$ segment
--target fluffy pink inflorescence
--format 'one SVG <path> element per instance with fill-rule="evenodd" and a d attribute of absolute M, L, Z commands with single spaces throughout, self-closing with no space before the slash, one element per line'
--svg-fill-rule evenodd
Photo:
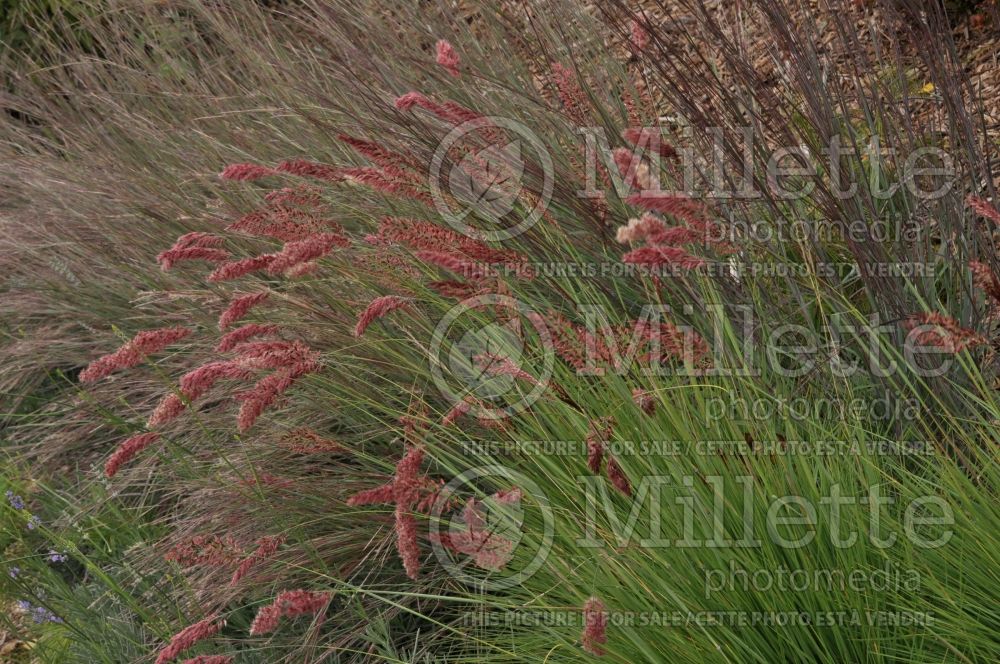
<path fill-rule="evenodd" d="M 248 380 L 252 377 L 250 372 L 233 361 L 214 361 L 201 366 L 184 374 L 180 380 L 180 394 L 170 394 L 162 399 L 146 423 L 149 428 L 160 426 L 180 415 L 186 408 L 187 403 L 192 402 L 208 391 L 220 379 Z"/>
<path fill-rule="evenodd" d="M 630 24 L 631 44 L 637 51 L 642 51 L 649 45 L 649 37 L 648 33 L 641 23 L 636 20 L 632 20 Z"/>
<path fill-rule="evenodd" d="M 967 197 L 966 202 L 978 216 L 988 219 L 998 225 L 1000 225 L 1000 210 L 982 198 L 971 195 Z"/>
<path fill-rule="evenodd" d="M 583 610 L 584 627 L 581 637 L 583 648 L 589 653 L 596 656 L 602 656 L 605 652 L 601 646 L 607 642 L 606 632 L 608 615 L 606 607 L 602 601 L 595 597 L 591 597 L 584 603 Z"/>
<path fill-rule="evenodd" d="M 704 266 L 707 261 L 697 256 L 693 255 L 678 247 L 666 246 L 646 246 L 630 251 L 622 256 L 622 262 L 631 264 L 646 265 L 653 267 L 665 266 L 677 268 L 681 270 L 690 270 Z"/>
<path fill-rule="evenodd" d="M 250 257 L 224 263 L 218 266 L 207 278 L 209 282 L 217 282 L 235 279 L 250 273 L 268 268 L 274 259 L 274 255 L 270 254 L 266 254 L 260 256 Z"/>
<path fill-rule="evenodd" d="M 245 180 L 254 180 L 276 174 L 278 172 L 273 169 L 255 164 L 245 163 L 235 163 L 227 166 L 219 175 L 222 179 L 247 181 Z"/>
<path fill-rule="evenodd" d="M 235 660 L 233 656 L 223 655 L 199 655 L 199 656 L 185 660 L 181 664 L 232 664 Z"/>
<path fill-rule="evenodd" d="M 219 322 L 219 327 L 220 331 L 224 331 L 233 323 L 243 318 L 248 312 L 252 308 L 264 300 L 269 296 L 269 292 L 264 291 L 240 296 L 234 299 L 220 317 Z"/>
<path fill-rule="evenodd" d="M 456 551 L 471 556 L 477 567 L 496 571 L 502 569 L 510 560 L 513 554 L 514 542 L 500 536 L 489 529 L 479 506 L 474 499 L 470 498 L 463 511 L 463 520 L 468 528 L 463 532 L 449 534 L 441 538 L 443 544 Z M 493 496 L 499 504 L 514 504 L 520 500 L 520 492 L 503 497 Z"/>
<path fill-rule="evenodd" d="M 167 271 L 171 269 L 175 263 L 187 260 L 203 260 L 211 262 L 218 263 L 228 260 L 231 255 L 227 250 L 207 247 L 187 247 L 179 249 L 175 248 L 164 251 L 157 255 L 157 260 L 163 271 Z"/>
<path fill-rule="evenodd" d="M 964 328 L 954 319 L 936 312 L 928 312 L 910 316 L 903 324 L 912 332 L 906 339 L 920 346 L 934 346 L 942 348 L 945 352 L 958 353 L 965 349 L 988 343 L 988 339 L 971 330 Z"/>
<path fill-rule="evenodd" d="M 292 160 L 279 163 L 276 169 L 277 171 L 303 177 L 311 177 L 317 179 L 334 182 L 338 182 L 344 180 L 343 168 L 328 165 L 304 160 Z"/>
<path fill-rule="evenodd" d="M 484 118 L 482 115 L 453 102 L 438 103 L 431 100 L 421 93 L 415 91 L 404 94 L 395 100 L 396 109 L 407 111 L 416 106 L 423 108 L 447 123 L 454 125 L 459 125 L 467 122 L 478 121 L 482 122 Z"/>
<path fill-rule="evenodd" d="M 285 536 L 275 536 L 271 537 L 264 537 L 258 540 L 258 547 L 250 556 L 243 560 L 235 571 L 231 580 L 230 585 L 236 586 L 258 563 L 269 558 L 276 553 L 278 549 L 285 540 Z"/>
<path fill-rule="evenodd" d="M 552 64 L 552 75 L 565 113 L 577 126 L 584 126 L 588 123 L 587 114 L 590 104 L 578 82 L 574 70 L 557 62 Z"/>
<path fill-rule="evenodd" d="M 221 237 L 202 232 L 190 232 L 179 237 L 171 248 L 159 254 L 157 260 L 164 271 L 169 270 L 176 261 L 194 259 L 202 259 L 216 262 L 225 260 L 229 258 L 229 253 L 218 248 L 225 240 Z"/>
<path fill-rule="evenodd" d="M 460 77 L 460 72 L 458 68 L 460 63 L 460 59 L 457 53 L 449 42 L 443 39 L 436 42 L 436 63 L 445 68 L 452 77 Z"/>
<path fill-rule="evenodd" d="M 647 415 L 653 415 L 655 412 L 657 403 L 655 398 L 651 392 L 640 389 L 632 389 L 632 398 L 634 403 Z"/>
<path fill-rule="evenodd" d="M 594 474 L 600 474 L 605 452 L 605 447 L 612 434 L 613 426 L 613 420 L 609 417 L 605 417 L 591 422 L 586 440 L 588 458 L 587 459 L 587 465 Z"/>
<path fill-rule="evenodd" d="M 123 464 L 129 461 L 160 438 L 160 434 L 152 431 L 132 436 L 119 445 L 105 464 L 105 473 L 107 477 L 113 477 L 118 471 Z"/>
<path fill-rule="evenodd" d="M 161 650 L 154 664 L 163 664 L 174 660 L 182 652 L 188 649 L 197 643 L 211 637 L 220 631 L 226 621 L 218 621 L 217 617 L 213 616 L 192 625 L 182 630 L 173 636 L 168 646 Z"/>
<path fill-rule="evenodd" d="M 301 615 L 318 613 L 325 607 L 330 598 L 329 593 L 300 590 L 293 590 L 280 593 L 271 604 L 261 608 L 251 625 L 250 635 L 258 635 L 273 632 L 277 627 L 281 617 L 293 617 Z"/>
<path fill-rule="evenodd" d="M 373 322 L 396 310 L 408 308 L 410 300 L 404 297 L 392 295 L 377 297 L 369 304 L 359 317 L 354 332 L 354 336 L 358 337 L 362 336 L 369 325 Z"/>
<path fill-rule="evenodd" d="M 297 265 L 311 261 L 329 254 L 336 247 L 344 247 L 349 246 L 349 240 L 341 234 L 335 233 L 318 233 L 305 239 L 286 243 L 280 252 L 273 255 L 273 259 L 266 268 L 268 272 L 275 275 L 284 272 Z"/>
<path fill-rule="evenodd" d="M 319 363 L 314 359 L 310 358 L 275 371 L 256 383 L 251 390 L 238 397 L 243 401 L 237 419 L 238 430 L 242 433 L 250 429 L 266 408 L 271 405 L 281 396 L 300 378 L 305 375 L 319 370 Z"/>
<path fill-rule="evenodd" d="M 609 455 L 606 467 L 606 473 L 609 480 L 614 487 L 626 496 L 632 496 L 632 491 L 630 482 L 624 471 L 615 457 Z"/>
<path fill-rule="evenodd" d="M 182 327 L 172 327 L 144 331 L 139 333 L 115 352 L 97 359 L 81 372 L 79 377 L 81 382 L 86 383 L 94 382 L 120 369 L 134 367 L 143 361 L 148 355 L 158 352 L 188 336 L 192 331 Z"/>
<path fill-rule="evenodd" d="M 491 376 L 508 376 L 519 380 L 523 380 L 533 385 L 541 385 L 540 381 L 517 365 L 508 357 L 500 355 L 496 353 L 484 353 L 475 356 L 473 359 L 476 367 L 485 374 Z"/>
<path fill-rule="evenodd" d="M 215 349 L 217 352 L 226 352 L 233 349 L 236 345 L 254 337 L 263 336 L 269 336 L 277 334 L 280 330 L 279 326 L 272 324 L 264 324 L 250 323 L 230 331 L 221 338 Z"/>
<path fill-rule="evenodd" d="M 397 550 L 403 563 L 405 571 L 410 578 L 416 580 L 418 576 L 420 565 L 419 547 L 416 529 L 416 521 L 411 510 L 425 507 L 436 499 L 438 487 L 429 478 L 419 473 L 424 456 L 423 448 L 411 446 L 397 464 L 395 475 L 390 483 L 357 493 L 348 500 L 347 505 L 354 506 L 389 503 L 395 503 L 394 513 Z"/>

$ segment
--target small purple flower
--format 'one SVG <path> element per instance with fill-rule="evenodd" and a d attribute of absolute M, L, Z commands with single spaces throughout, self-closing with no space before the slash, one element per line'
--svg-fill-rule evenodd
<path fill-rule="evenodd" d="M 34 530 L 37 526 L 41 525 L 41 519 L 36 515 L 31 515 L 27 523 L 27 528 L 30 530 Z"/>
<path fill-rule="evenodd" d="M 17 510 L 21 510 L 25 508 L 25 504 L 21 496 L 15 494 L 10 490 L 6 490 L 6 496 L 10 504 L 13 508 Z"/>
<path fill-rule="evenodd" d="M 43 606 L 37 606 L 33 607 L 29 601 L 25 600 L 20 600 L 16 602 L 20 610 L 31 614 L 32 618 L 35 623 L 51 622 L 58 623 L 63 623 L 62 619 L 57 616 Z"/>
<path fill-rule="evenodd" d="M 61 553 L 51 549 L 47 555 L 49 561 L 55 563 L 63 563 L 67 561 L 68 557 L 65 552 Z"/>
<path fill-rule="evenodd" d="M 19 567 L 15 566 L 14 566 L 9 569 L 9 576 L 13 579 L 17 579 L 20 572 L 21 571 Z"/>

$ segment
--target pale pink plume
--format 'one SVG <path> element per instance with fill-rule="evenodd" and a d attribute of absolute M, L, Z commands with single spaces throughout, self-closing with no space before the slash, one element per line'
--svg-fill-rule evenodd
<path fill-rule="evenodd" d="M 250 556 L 243 560 L 234 573 L 230 583 L 230 585 L 236 586 L 256 565 L 274 555 L 285 540 L 285 535 L 265 537 L 258 540 L 258 547 Z"/>
<path fill-rule="evenodd" d="M 397 503 L 395 510 L 395 526 L 397 549 L 407 575 L 410 579 L 417 580 L 420 567 L 420 554 L 416 528 L 416 520 L 410 511 L 402 503 Z"/>
<path fill-rule="evenodd" d="M 324 592 L 315 592 L 303 590 L 293 590 L 280 593 L 271 604 L 261 608 L 251 625 L 250 634 L 254 636 L 272 632 L 277 628 L 281 617 L 294 617 L 307 614 L 315 614 L 321 611 L 329 601 L 331 594 Z"/>
<path fill-rule="evenodd" d="M 158 352 L 190 335 L 191 331 L 182 327 L 172 327 L 144 331 L 139 333 L 113 353 L 101 357 L 94 361 L 79 374 L 80 382 L 87 383 L 94 382 L 109 375 L 119 369 L 129 368 L 138 365 L 149 355 Z"/>
<path fill-rule="evenodd" d="M 183 399 L 177 394 L 169 394 L 160 401 L 147 421 L 147 428 L 157 428 L 179 416 L 186 409 L 186 405 Z"/>
<path fill-rule="evenodd" d="M 160 438 L 160 434 L 153 432 L 148 432 L 135 435 L 125 440 L 112 454 L 105 464 L 105 473 L 107 477 L 112 477 L 117 473 L 121 466 L 129 461 Z"/>
<path fill-rule="evenodd" d="M 250 257 L 233 261 L 227 262 L 219 266 L 207 277 L 208 281 L 215 282 L 225 281 L 235 279 L 250 273 L 268 268 L 274 259 L 274 255 L 268 254 L 258 256 Z"/>
<path fill-rule="evenodd" d="M 347 450 L 340 443 L 322 436 L 315 431 L 307 427 L 301 427 L 290 431 L 280 439 L 279 444 L 283 447 L 291 451 L 302 454 L 337 453 L 342 453 Z"/>
<path fill-rule="evenodd" d="M 1000 225 L 1000 211 L 996 207 L 986 200 L 982 198 L 971 195 L 967 197 L 966 202 L 978 216 L 988 219 L 996 224 Z"/>
<path fill-rule="evenodd" d="M 412 579 L 417 580 L 420 564 L 419 547 L 416 530 L 416 521 L 411 511 L 415 508 L 419 509 L 433 502 L 437 495 L 438 486 L 419 473 L 424 456 L 423 449 L 417 446 L 411 446 L 397 464 L 395 475 L 390 483 L 357 493 L 348 500 L 348 505 L 357 506 L 386 503 L 394 503 L 395 528 L 397 549 L 407 574 Z"/>
<path fill-rule="evenodd" d="M 237 355 L 233 363 L 241 367 L 251 369 L 285 369 L 302 364 L 315 363 L 319 355 L 301 341 L 247 341 L 236 346 L 233 350 Z"/>
<path fill-rule="evenodd" d="M 268 265 L 267 270 L 270 274 L 280 274 L 297 265 L 311 261 L 329 254 L 336 247 L 345 247 L 350 245 L 349 240 L 342 235 L 335 233 L 319 233 L 305 239 L 286 243 L 280 252 L 274 254 L 272 262 Z"/>
<path fill-rule="evenodd" d="M 343 169 L 341 168 L 319 163 L 303 160 L 292 160 L 279 163 L 276 169 L 277 171 L 303 177 L 310 177 L 327 181 L 338 182 L 343 180 Z"/>
<path fill-rule="evenodd" d="M 609 455 L 606 467 L 606 473 L 609 480 L 616 489 L 626 496 L 632 496 L 631 484 L 617 460 L 614 456 Z"/>
<path fill-rule="evenodd" d="M 396 310 L 408 308 L 410 299 L 404 297 L 392 295 L 386 295 L 374 299 L 366 308 L 359 317 L 354 332 L 354 336 L 358 337 L 362 336 L 369 325 L 373 322 Z"/>
<path fill-rule="evenodd" d="M 537 386 L 542 384 L 536 378 L 516 365 L 509 357 L 503 356 L 496 353 L 485 353 L 474 356 L 473 360 L 476 367 L 485 374 L 491 376 L 508 376 L 519 380 L 523 380 L 533 385 Z"/>
<path fill-rule="evenodd" d="M 287 368 L 277 370 L 256 383 L 253 388 L 239 397 L 243 401 L 237 418 L 238 430 L 242 433 L 251 428 L 261 414 L 291 387 L 298 379 L 307 374 L 318 371 L 319 367 L 318 363 L 314 361 L 306 361 Z"/>
<path fill-rule="evenodd" d="M 360 167 L 345 170 L 345 175 L 349 180 L 383 193 L 415 200 L 426 205 L 434 205 L 433 199 L 426 191 L 422 191 L 414 181 L 412 175 L 402 179 L 396 174 L 389 173 L 382 169 L 371 167 Z"/>
<path fill-rule="evenodd" d="M 643 51 L 649 45 L 649 37 L 648 33 L 641 23 L 636 20 L 632 20 L 630 23 L 631 45 L 638 51 Z"/>
<path fill-rule="evenodd" d="M 442 418 L 441 422 L 442 426 L 448 427 L 461 417 L 469 412 L 474 404 L 474 400 L 470 397 L 467 397 L 462 400 L 458 401 Z"/>
<path fill-rule="evenodd" d="M 344 134 L 339 134 L 337 138 L 374 163 L 391 176 L 405 179 L 413 177 L 414 173 L 408 173 L 399 167 L 403 165 L 412 171 L 420 172 L 425 168 L 418 159 L 409 154 L 399 153 L 389 149 L 376 142 L 357 138 Z"/>
<path fill-rule="evenodd" d="M 596 656 L 601 656 L 606 653 L 601 646 L 607 642 L 606 630 L 608 617 L 606 607 L 602 601 L 595 597 L 591 597 L 585 603 L 583 607 L 584 628 L 581 637 L 583 648 L 589 653 Z"/>
<path fill-rule="evenodd" d="M 458 125 L 468 122 L 476 121 L 483 122 L 484 116 L 453 102 L 436 103 L 420 93 L 415 91 L 404 94 L 395 100 L 396 109 L 407 111 L 416 106 L 423 108 L 447 123 L 454 125 Z"/>
<path fill-rule="evenodd" d="M 179 237 L 171 248 L 159 254 L 157 260 L 164 271 L 168 270 L 177 262 L 184 260 L 194 260 L 199 259 L 214 262 L 226 261 L 230 256 L 229 252 L 218 248 L 225 240 L 224 238 L 201 232 L 190 232 Z"/>
<path fill-rule="evenodd" d="M 250 380 L 251 376 L 250 372 L 232 361 L 214 361 L 198 367 L 184 374 L 180 380 L 180 394 L 170 394 L 163 398 L 149 418 L 147 424 L 150 428 L 160 426 L 176 418 L 186 409 L 186 405 L 203 395 L 220 379 Z"/>
<path fill-rule="evenodd" d="M 278 173 L 273 169 L 255 164 L 245 163 L 235 163 L 227 166 L 219 175 L 222 179 L 246 181 L 259 179 Z"/>
<path fill-rule="evenodd" d="M 186 247 L 188 248 L 174 249 L 167 250 L 157 255 L 157 260 L 163 271 L 168 271 L 178 262 L 189 260 L 204 260 L 210 262 L 219 263 L 228 260 L 231 255 L 228 251 L 221 249 L 202 247 Z"/>
<path fill-rule="evenodd" d="M 474 499 L 470 498 L 463 511 L 463 520 L 466 525 L 466 530 L 458 533 L 451 533 L 442 538 L 442 543 L 456 551 L 470 556 L 478 567 L 496 571 L 501 569 L 511 560 L 515 543 L 490 531 L 479 507 Z"/>
<path fill-rule="evenodd" d="M 588 458 L 587 459 L 587 464 L 590 470 L 596 474 L 600 473 L 605 453 L 605 448 L 612 435 L 613 427 L 613 420 L 609 417 L 604 417 L 591 422 L 586 440 Z"/>
<path fill-rule="evenodd" d="M 233 323 L 243 318 L 248 312 L 252 308 L 264 300 L 269 296 L 269 292 L 263 291 L 240 296 L 232 300 L 227 308 L 220 317 L 219 322 L 219 327 L 220 331 L 224 331 Z"/>
<path fill-rule="evenodd" d="M 451 44 L 447 41 L 442 39 L 436 43 L 436 62 L 446 70 L 452 77 L 460 77 L 460 72 L 458 68 L 460 63 L 460 59 L 457 53 Z"/>
<path fill-rule="evenodd" d="M 633 389 L 632 394 L 633 402 L 647 415 L 653 415 L 655 412 L 657 403 L 655 398 L 651 392 L 640 389 Z"/>
<path fill-rule="evenodd" d="M 684 270 L 696 269 L 705 265 L 705 260 L 691 254 L 677 247 L 665 246 L 646 246 L 631 251 L 622 256 L 622 261 L 629 264 L 646 265 L 653 267 L 665 266 L 678 268 Z"/>
<path fill-rule="evenodd" d="M 971 330 L 964 328 L 954 319 L 936 312 L 914 314 L 904 321 L 904 324 L 911 332 L 906 341 L 913 340 L 917 345 L 939 347 L 949 353 L 958 353 L 965 349 L 989 343 L 986 338 Z"/>
<path fill-rule="evenodd" d="M 181 653 L 199 642 L 214 636 L 225 625 L 225 621 L 218 621 L 218 617 L 214 616 L 189 626 L 173 636 L 168 646 L 161 650 L 154 664 L 163 664 L 174 660 Z"/>
<path fill-rule="evenodd" d="M 970 261 L 969 266 L 972 276 L 974 285 L 984 291 L 996 303 L 1000 304 L 1000 281 L 990 266 L 984 263 L 976 261 Z"/>
<path fill-rule="evenodd" d="M 234 329 L 223 336 L 220 340 L 215 349 L 218 352 L 226 352 L 232 350 L 236 345 L 254 337 L 263 336 L 272 336 L 278 334 L 280 330 L 279 326 L 272 324 L 264 324 L 250 323 Z"/>
<path fill-rule="evenodd" d="M 565 113 L 577 126 L 585 126 L 588 122 L 587 117 L 590 104 L 584 92 L 577 81 L 576 75 L 573 69 L 556 62 L 552 66 L 552 75 Z"/>

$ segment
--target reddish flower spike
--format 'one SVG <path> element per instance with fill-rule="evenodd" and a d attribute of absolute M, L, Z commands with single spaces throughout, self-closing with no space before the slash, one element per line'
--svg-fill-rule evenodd
<path fill-rule="evenodd" d="M 121 466 L 129 461 L 160 438 L 160 434 L 153 432 L 138 434 L 127 439 L 117 448 L 105 464 L 105 473 L 108 478 L 112 477 L 117 473 Z"/>
<path fill-rule="evenodd" d="M 278 173 L 273 169 L 254 164 L 246 163 L 236 163 L 226 167 L 219 175 L 222 179 L 242 181 L 246 181 L 259 179 Z"/>
<path fill-rule="evenodd" d="M 606 653 L 601 646 L 607 642 L 606 630 L 608 617 L 606 608 L 603 602 L 595 597 L 591 597 L 585 603 L 583 608 L 584 628 L 581 637 L 583 648 L 589 653 L 596 656 L 601 656 Z"/>
<path fill-rule="evenodd" d="M 453 47 L 447 40 L 439 40 L 436 44 L 436 62 L 446 70 L 452 77 L 459 77 L 460 73 L 458 67 L 460 63 L 460 59 Z"/>
<path fill-rule="evenodd" d="M 218 622 L 216 617 L 211 617 L 189 626 L 173 636 L 168 646 L 161 650 L 154 664 L 163 664 L 174 660 L 182 652 L 190 648 L 197 643 L 209 638 L 219 632 L 224 625 L 225 621 Z"/>
<path fill-rule="evenodd" d="M 354 336 L 358 337 L 362 336 L 369 325 L 373 322 L 396 310 L 409 308 L 409 299 L 400 296 L 390 295 L 375 298 L 360 315 L 354 331 Z"/>

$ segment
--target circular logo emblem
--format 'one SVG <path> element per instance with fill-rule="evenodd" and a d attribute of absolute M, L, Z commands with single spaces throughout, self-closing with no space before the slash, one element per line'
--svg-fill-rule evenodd
<path fill-rule="evenodd" d="M 552 375 L 555 357 L 548 329 L 525 304 L 511 297 L 497 294 L 484 294 L 462 301 L 447 311 L 432 334 L 429 351 L 432 376 L 438 389 L 455 406 L 465 403 L 466 411 L 479 418 L 502 419 L 525 410 L 544 394 Z M 540 372 L 536 375 L 523 368 L 528 358 L 524 332 L 526 321 L 540 337 L 542 353 Z M 488 319 L 483 315 L 487 312 L 494 314 Z"/>
<path fill-rule="evenodd" d="M 431 160 L 428 184 L 437 210 L 454 229 L 470 237 L 483 240 L 500 241 L 516 237 L 536 224 L 545 212 L 551 198 L 553 187 L 553 162 L 544 144 L 528 127 L 511 119 L 495 116 L 486 116 L 457 125 L 440 142 Z M 527 157 L 531 157 L 532 173 L 540 171 L 541 187 L 537 194 L 524 188 Z"/>
<path fill-rule="evenodd" d="M 553 544 L 554 518 L 548 498 L 534 481 L 518 471 L 499 465 L 487 465 L 468 470 L 457 476 L 444 486 L 433 508 L 430 523 L 430 538 L 435 556 L 452 577 L 480 590 L 502 590 L 523 583 L 543 565 Z M 486 486 L 502 488 L 490 494 L 484 492 Z M 463 500 L 459 496 L 470 496 Z"/>

